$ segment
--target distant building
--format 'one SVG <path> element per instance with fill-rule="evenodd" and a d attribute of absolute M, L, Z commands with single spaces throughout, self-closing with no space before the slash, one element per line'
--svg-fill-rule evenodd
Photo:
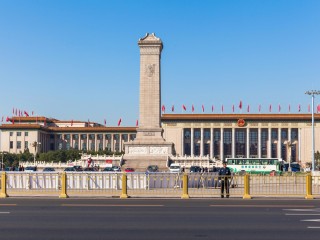
<path fill-rule="evenodd" d="M 306 163 L 311 161 L 312 152 L 311 135 L 311 114 L 163 114 L 161 118 L 161 125 L 164 131 L 163 136 L 165 140 L 173 143 L 173 154 L 167 157 L 180 156 L 202 157 L 207 156 L 211 159 L 224 159 L 228 157 L 267 158 L 281 158 L 287 161 Z M 70 121 L 63 121 L 42 117 L 12 117 L 9 124 L 4 124 L 0 126 L 1 151 L 15 153 L 24 152 L 27 148 L 31 153 L 65 149 L 77 149 L 83 151 L 95 151 L 107 149 L 114 152 L 124 152 L 124 142 L 133 141 L 136 137 L 136 127 L 108 127 L 92 122 Z M 315 151 L 320 151 L 320 114 L 315 114 Z"/>

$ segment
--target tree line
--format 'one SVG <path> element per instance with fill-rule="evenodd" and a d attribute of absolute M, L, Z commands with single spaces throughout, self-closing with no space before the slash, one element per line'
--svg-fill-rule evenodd
<path fill-rule="evenodd" d="M 61 150 L 51 151 L 44 153 L 37 153 L 36 156 L 36 161 L 53 162 L 62 162 L 73 161 L 81 159 L 81 154 L 84 153 L 94 155 L 114 155 L 118 156 L 123 154 L 123 152 L 113 152 L 109 150 L 91 151 L 86 151 L 86 152 L 73 149 L 69 149 L 71 150 Z M 34 154 L 30 153 L 28 149 L 23 152 L 17 153 L 19 154 L 11 153 L 6 153 L 2 154 L 2 157 L 0 154 L 1 159 L 0 166 L 3 158 L 3 167 L 18 167 L 20 161 L 27 162 L 25 161 L 33 162 L 34 160 Z"/>

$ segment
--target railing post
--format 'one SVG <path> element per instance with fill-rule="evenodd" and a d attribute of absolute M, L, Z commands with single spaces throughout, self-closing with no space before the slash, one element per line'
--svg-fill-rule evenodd
<path fill-rule="evenodd" d="M 244 175 L 244 192 L 243 199 L 251 199 L 250 192 L 250 176 L 251 175 L 248 174 Z"/>
<path fill-rule="evenodd" d="M 183 193 L 181 197 L 181 199 L 189 199 L 188 190 L 188 174 L 186 173 L 184 173 L 183 178 Z"/>
<path fill-rule="evenodd" d="M 120 197 L 121 199 L 125 199 L 128 198 L 127 191 L 127 177 L 126 173 L 123 173 L 122 176 L 122 193 Z"/>
<path fill-rule="evenodd" d="M 314 199 L 312 195 L 312 178 L 311 174 L 307 174 L 309 175 L 306 175 L 306 194 L 305 199 L 312 199 L 310 200 Z"/>
<path fill-rule="evenodd" d="M 6 187 L 6 172 L 2 172 L 1 177 L 1 187 L 0 198 L 4 198 L 8 197 L 6 190 L 7 190 Z"/>
<path fill-rule="evenodd" d="M 61 192 L 59 198 L 68 198 L 69 196 L 67 194 L 67 179 L 66 172 L 63 172 L 61 175 Z"/>

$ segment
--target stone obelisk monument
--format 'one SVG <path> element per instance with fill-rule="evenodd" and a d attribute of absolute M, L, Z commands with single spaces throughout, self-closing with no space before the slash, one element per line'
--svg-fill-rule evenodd
<path fill-rule="evenodd" d="M 134 167 L 140 169 L 144 168 L 148 165 L 157 165 L 160 167 L 165 167 L 166 161 L 172 153 L 172 148 L 173 144 L 165 141 L 162 136 L 163 130 L 161 126 L 161 53 L 163 46 L 161 39 L 156 37 L 154 34 L 148 34 L 143 38 L 139 39 L 138 44 L 140 48 L 140 87 L 139 120 L 139 126 L 137 129 L 137 135 L 135 140 L 125 144 L 125 153 L 124 157 L 126 166 Z"/>

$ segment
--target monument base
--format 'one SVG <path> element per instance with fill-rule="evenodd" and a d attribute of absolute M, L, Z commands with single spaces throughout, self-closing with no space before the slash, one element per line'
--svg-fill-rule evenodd
<path fill-rule="evenodd" d="M 156 142 L 149 141 L 149 143 L 142 141 L 136 141 L 137 139 L 133 141 L 125 144 L 125 153 L 123 157 L 124 162 L 123 167 L 125 168 L 130 167 L 135 169 L 135 171 L 145 171 L 149 165 L 158 165 L 160 172 L 168 169 L 167 163 L 169 158 L 172 154 L 172 148 L 173 144 L 164 141 L 156 143 Z"/>

